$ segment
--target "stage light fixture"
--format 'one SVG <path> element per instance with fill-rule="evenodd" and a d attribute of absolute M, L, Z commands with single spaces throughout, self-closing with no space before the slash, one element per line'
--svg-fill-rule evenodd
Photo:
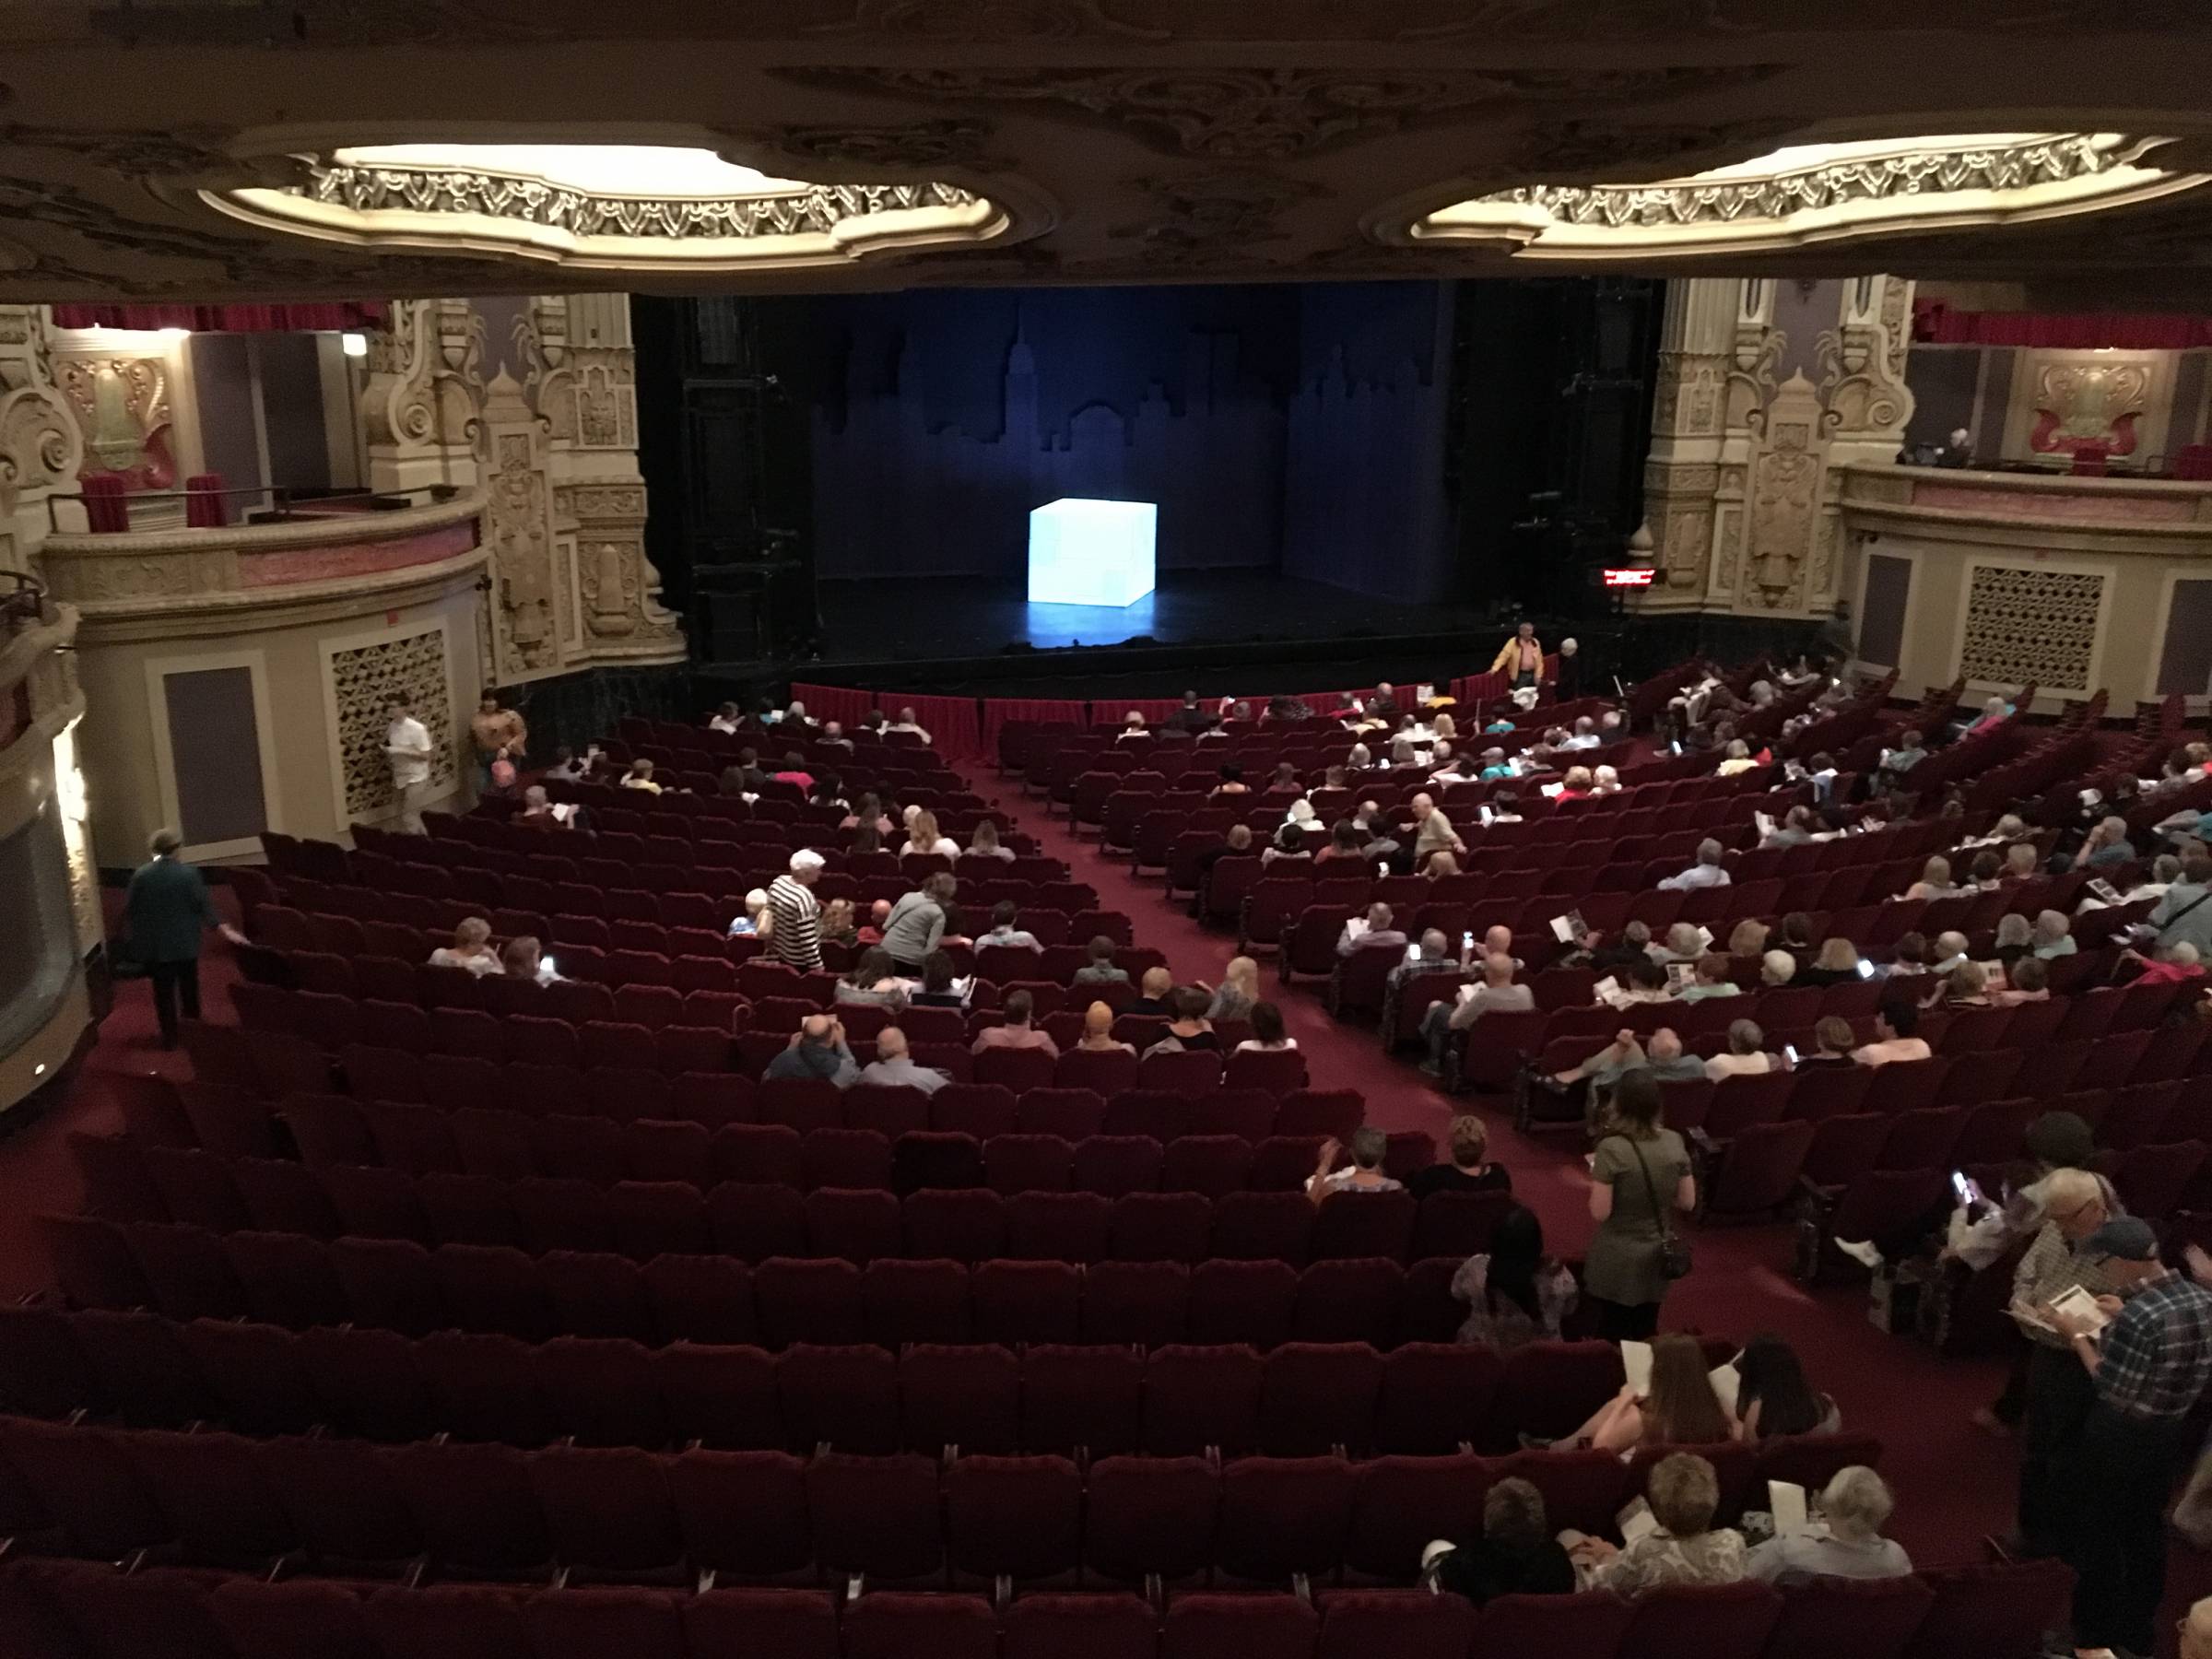
<path fill-rule="evenodd" d="M 1124 608 L 1154 592 L 1158 505 L 1146 502 L 1064 498 L 1032 510 L 1030 518 L 1028 599 L 1031 603 Z"/>

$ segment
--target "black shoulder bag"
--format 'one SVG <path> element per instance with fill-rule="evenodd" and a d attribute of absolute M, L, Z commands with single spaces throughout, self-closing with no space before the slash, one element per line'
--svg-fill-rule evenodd
<path fill-rule="evenodd" d="M 1690 1243 L 1675 1230 L 1671 1218 L 1671 1207 L 1661 1204 L 1647 1160 L 1640 1144 L 1633 1137 L 1622 1136 L 1628 1139 L 1639 1164 L 1659 1232 L 1657 1265 L 1661 1277 L 1670 1282 L 1687 1277 L 1692 1269 L 1692 1253 Z"/>

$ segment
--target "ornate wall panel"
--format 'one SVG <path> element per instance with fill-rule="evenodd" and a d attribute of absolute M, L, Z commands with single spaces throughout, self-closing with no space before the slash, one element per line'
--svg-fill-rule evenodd
<path fill-rule="evenodd" d="M 442 625 L 407 634 L 326 647 L 326 692 L 335 718 L 344 818 L 351 821 L 375 821 L 396 805 L 385 752 L 386 699 L 401 696 L 429 732 L 433 749 L 430 770 L 430 794 L 433 798 L 453 787 L 457 773 L 446 632 Z"/>
<path fill-rule="evenodd" d="M 2014 686 L 2034 684 L 2044 688 L 2088 688 L 2107 578 L 2100 572 L 2010 566 L 1974 565 L 1971 571 L 1959 670 L 1966 679 Z"/>

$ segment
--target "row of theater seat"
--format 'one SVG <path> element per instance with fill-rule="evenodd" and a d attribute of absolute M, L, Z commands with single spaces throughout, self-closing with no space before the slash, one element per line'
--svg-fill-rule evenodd
<path fill-rule="evenodd" d="M 1280 1343 L 1263 1355 L 1249 1345 L 907 1344 L 800 1345 L 775 1354 L 755 1346 L 678 1343 L 651 1348 L 629 1337 L 561 1335 L 535 1346 L 503 1335 L 439 1332 L 419 1338 L 339 1324 L 294 1333 L 270 1324 L 31 1307 L 0 1310 L 0 1411 L 62 1420 L 80 1412 L 137 1427 L 220 1426 L 253 1434 L 326 1432 L 388 1442 L 451 1437 L 531 1448 L 554 1442 L 661 1449 L 897 1452 L 1065 1455 L 1426 1455 L 1518 1450 L 1517 1432 L 1569 1434 L 1616 1394 L 1623 1377 L 1617 1350 L 1603 1342 L 1538 1343 L 1507 1353 L 1465 1344 Z M 1769 1475 L 1798 1481 L 1805 1461 L 1875 1462 L 1879 1449 L 1860 1439 L 1826 1435 L 1799 1446 L 1779 1441 L 1714 1453 L 1747 1482 L 1756 1455 Z M 1708 1343 L 1709 1355 L 1725 1362 L 1732 1345 Z"/>
<path fill-rule="evenodd" d="M 1658 1591 L 1631 1605 L 1603 1592 L 1570 1597 L 1505 1596 L 1478 1612 L 1459 1598 L 1391 1589 L 1325 1591 L 1309 1600 L 1286 1593 L 1186 1593 L 1169 1599 L 1164 1612 L 1131 1593 L 1033 1592 L 998 1606 L 978 1594 L 876 1591 L 840 1604 L 827 1590 L 718 1587 L 698 1594 L 617 1586 L 510 1589 L 481 1585 L 382 1587 L 365 1594 L 319 1580 L 265 1582 L 154 1568 L 125 1579 L 69 1563 L 29 1562 L 0 1577 L 0 1639 L 34 1659 L 293 1659 L 308 1652 L 337 1659 L 566 1659 L 616 1653 L 632 1659 L 1485 1659 L 1503 1653 L 1536 1659 L 2032 1659 L 2041 1627 L 2063 1609 L 2068 1575 L 2052 1564 L 1964 1570 L 1891 1581 L 1825 1580 L 1777 1593 L 1754 1585 Z"/>
<path fill-rule="evenodd" d="M 204 1562 L 247 1568 L 293 1559 L 309 1572 L 424 1562 L 440 1576 L 499 1578 L 563 1571 L 688 1583 L 702 1571 L 743 1580 L 832 1578 L 894 1584 L 1206 1582 L 1285 1588 L 1295 1580 L 1412 1582 L 1426 1541 L 1479 1535 L 1483 1494 L 1492 1480 L 1517 1476 L 1538 1485 L 1551 1523 L 1601 1535 L 1647 1465 L 1602 1453 L 1524 1453 L 1491 1461 L 1472 1454 L 1355 1463 L 1337 1457 L 1103 1457 L 1085 1466 L 1061 1457 L 690 1451 L 556 1446 L 531 1452 L 492 1443 L 430 1441 L 392 1445 L 292 1437 L 261 1441 L 218 1431 L 124 1430 L 0 1418 L 0 1454 L 11 1475 L 9 1532 L 59 1552 L 112 1560 L 144 1550 L 175 1550 Z M 1756 1453 L 1734 1443 L 1715 1450 L 1726 1466 L 1722 1519 L 1764 1499 Z M 1833 1472 L 1832 1450 L 1808 1441 L 1782 1466 L 1793 1474 Z"/>
<path fill-rule="evenodd" d="M 722 1181 L 704 1191 L 688 1181 L 621 1181 L 603 1188 L 578 1178 L 497 1178 L 338 1164 L 312 1171 L 278 1160 L 235 1160 L 181 1148 L 135 1151 L 124 1146 L 117 1159 L 92 1162 L 103 1206 L 128 1194 L 141 1215 L 221 1232 L 251 1229 L 257 1214 L 315 1221 L 311 1231 L 356 1237 L 512 1246 L 558 1237 L 567 1248 L 586 1239 L 640 1262 L 663 1253 L 724 1253 L 756 1262 L 778 1255 L 838 1255 L 860 1264 L 877 1259 L 1175 1262 L 1192 1264 L 1213 1258 L 1312 1263 L 1365 1258 L 1401 1264 L 1411 1257 L 1421 1207 L 1405 1192 L 1335 1194 L 1314 1207 L 1301 1193 L 1239 1191 L 1213 1199 L 1199 1192 L 1132 1191 L 1112 1200 L 1092 1193 L 1026 1191 L 1009 1198 L 988 1187 L 919 1190 L 902 1196 L 882 1189 L 820 1188 L 805 1195 L 788 1184 Z M 1441 1237 L 1475 1236 L 1492 1211 L 1438 1206 L 1430 1231 Z M 138 1157 L 151 1181 L 130 1183 L 120 1159 Z"/>
<path fill-rule="evenodd" d="M 453 1328 L 540 1341 L 562 1333 L 761 1345 L 989 1341 L 1155 1345 L 1196 1341 L 1271 1346 L 1285 1340 L 1363 1341 L 1380 1347 L 1454 1339 L 1466 1310 L 1450 1292 L 1461 1258 L 1428 1258 L 1405 1268 L 1382 1259 L 1320 1261 L 1300 1269 L 1284 1261 L 1099 1262 L 877 1257 L 864 1267 L 843 1258 L 665 1253 L 639 1262 L 613 1251 L 558 1246 L 533 1256 L 512 1247 L 253 1230 L 219 1233 L 181 1223 L 123 1222 L 81 1216 L 36 1218 L 63 1291 L 76 1307 L 125 1312 L 151 1307 L 171 1320 L 249 1318 L 294 1329 L 345 1324 L 416 1335 Z"/>

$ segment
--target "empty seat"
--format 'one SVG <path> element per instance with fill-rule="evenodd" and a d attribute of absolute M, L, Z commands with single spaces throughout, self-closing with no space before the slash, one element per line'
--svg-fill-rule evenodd
<path fill-rule="evenodd" d="M 1186 1581 L 1208 1568 L 1215 1559 L 1220 1482 L 1217 1470 L 1203 1457 L 1151 1457 L 1116 1456 L 1095 1461 L 1089 1471 L 1084 1561 L 1088 1572 L 1109 1583 L 1140 1584 L 1154 1575 L 1170 1583 Z"/>
<path fill-rule="evenodd" d="M 1022 1353 L 1021 1444 L 1026 1451 L 1097 1457 L 1135 1453 L 1141 1442 L 1142 1401 L 1147 1370 L 1146 1358 L 1132 1347 L 1036 1345 Z"/>
<path fill-rule="evenodd" d="M 1295 1594 L 1206 1594 L 1179 1596 L 1171 1603 L 1163 1626 L 1161 1659 L 1310 1659 L 1316 1646 L 1320 1619 L 1312 1607 Z"/>
<path fill-rule="evenodd" d="M 896 1368 L 904 1446 L 924 1453 L 957 1449 L 961 1453 L 1010 1453 L 1020 1450 L 1020 1408 L 1022 1365 L 1009 1347 L 992 1346 L 946 1346 L 917 1343 L 901 1353 Z"/>
<path fill-rule="evenodd" d="M 1362 1343 L 1289 1342 L 1270 1351 L 1263 1364 L 1258 1442 L 1266 1453 L 1283 1456 L 1305 1456 L 1342 1449 L 1356 1456 L 1364 1453 L 1371 1439 L 1375 1404 L 1382 1383 L 1383 1361 L 1375 1349 Z"/>
<path fill-rule="evenodd" d="M 1146 1372 L 1144 1448 L 1154 1456 L 1197 1454 L 1213 1448 L 1232 1456 L 1251 1449 L 1256 1440 L 1262 1367 L 1259 1353 L 1246 1345 L 1204 1347 L 1178 1345 L 1154 1350 Z"/>

